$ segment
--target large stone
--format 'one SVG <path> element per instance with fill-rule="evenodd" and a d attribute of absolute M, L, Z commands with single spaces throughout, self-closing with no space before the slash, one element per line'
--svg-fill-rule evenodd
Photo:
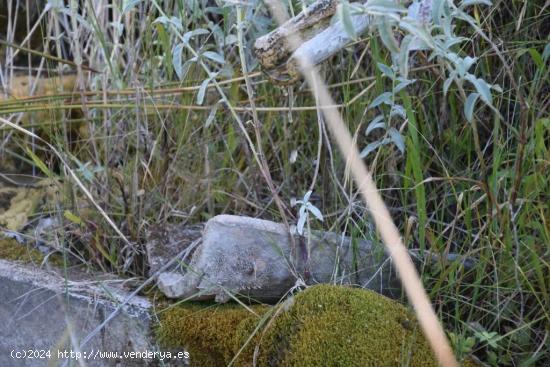
<path fill-rule="evenodd" d="M 151 317 L 149 312 L 151 308 L 149 301 L 139 296 L 132 297 L 111 320 L 84 345 L 80 349 L 76 348 L 90 333 L 116 310 L 118 305 L 128 298 L 130 293 L 121 287 L 121 280 L 103 276 L 92 276 L 78 272 L 70 272 L 67 282 L 59 272 L 39 269 L 35 266 L 0 260 L 0 340 L 0 366 L 33 366 L 62 365 L 67 358 L 57 352 L 80 352 L 87 355 L 98 352 L 118 353 L 118 358 L 77 360 L 73 358 L 69 365 L 80 365 L 82 361 L 88 366 L 147 366 L 152 359 L 147 360 L 138 355 L 133 358 L 125 358 L 121 353 L 155 351 L 155 346 L 150 334 Z M 11 357 L 31 351 L 46 358 L 20 358 L 16 360 Z M 46 357 L 46 352 L 50 353 L 50 359 Z"/>
<path fill-rule="evenodd" d="M 209 299 L 214 298 L 220 302 L 227 301 L 235 294 L 263 301 L 272 301 L 281 298 L 294 286 L 302 281 L 308 284 L 322 283 L 353 284 L 385 294 L 399 293 L 399 287 L 394 273 L 381 245 L 373 245 L 370 241 L 360 240 L 354 241 L 350 238 L 333 233 L 313 231 L 308 237 L 294 235 L 294 242 L 283 224 L 253 218 L 228 215 L 220 215 L 209 220 L 205 226 L 202 243 L 194 254 L 186 273 L 182 275 L 174 272 L 163 274 L 159 277 L 159 287 L 168 297 L 179 298 Z"/>
<path fill-rule="evenodd" d="M 169 261 L 175 257 L 202 236 L 203 225 L 184 226 L 177 224 L 164 224 L 152 226 L 147 232 L 146 245 L 147 257 L 149 268 L 149 276 L 153 275 L 158 271 Z M 176 261 L 173 266 L 165 270 L 172 270 L 181 265 Z"/>

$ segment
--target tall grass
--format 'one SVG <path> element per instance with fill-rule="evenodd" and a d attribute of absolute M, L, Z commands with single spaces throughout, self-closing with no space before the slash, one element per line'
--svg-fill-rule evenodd
<path fill-rule="evenodd" d="M 220 213 L 239 213 L 295 223 L 297 214 L 289 202 L 312 189 L 314 202 L 325 218 L 322 228 L 356 236 L 370 231 L 370 219 L 340 152 L 335 147 L 307 85 L 276 86 L 259 71 L 250 50 L 254 38 L 274 26 L 263 5 L 244 7 L 242 35 L 237 32 L 235 5 L 212 1 L 157 0 L 140 3 L 125 12 L 122 1 L 86 0 L 77 7 L 45 11 L 35 27 L 21 7 L 36 8 L 33 1 L 7 0 L 0 10 L 7 17 L 0 17 L 0 82 L 5 91 L 24 87 L 34 97 L 0 100 L 0 116 L 38 135 L 59 152 L 61 160 L 46 144 L 4 124 L 0 126 L 0 173 L 9 178 L 13 172 L 42 175 L 41 163 L 63 184 L 58 204 L 37 215 L 58 215 L 65 224 L 66 250 L 80 255 L 92 266 L 119 273 L 143 276 L 146 270 L 143 246 L 147 229 L 152 223 L 173 222 L 196 223 Z M 445 97 L 440 65 L 417 54 L 410 73 L 420 82 L 400 94 L 407 116 L 406 124 L 397 127 L 406 139 L 405 155 L 389 144 L 365 159 L 408 248 L 423 248 L 442 253 L 455 252 L 479 259 L 473 269 L 464 272 L 455 262 L 423 267 L 421 275 L 433 306 L 444 323 L 458 358 L 473 355 L 488 365 L 544 365 L 550 362 L 550 290 L 550 141 L 549 86 L 550 66 L 544 51 L 550 41 L 550 8 L 545 1 L 494 1 L 492 8 L 476 7 L 473 12 L 490 42 L 464 26 L 456 31 L 469 38 L 462 52 L 480 57 L 475 74 L 504 89 L 492 101 L 502 118 L 487 108 L 477 108 L 473 125 L 463 116 L 464 97 L 453 86 Z M 376 37 L 365 37 L 324 64 L 321 69 L 342 115 L 360 148 L 379 137 L 363 133 L 375 114 L 365 107 L 388 86 L 375 65 L 390 59 Z M 181 19 L 181 34 L 204 27 L 209 33 L 191 38 L 191 49 L 182 50 L 183 61 L 210 50 L 225 58 L 224 65 L 205 58 L 204 67 L 220 74 L 206 89 L 200 86 L 208 76 L 203 66 L 193 62 L 180 79 L 173 68 L 176 34 L 157 20 L 163 14 Z M 35 77 L 59 76 L 48 89 L 35 87 Z M 12 85 L 16 76 L 31 77 L 26 85 Z M 62 85 L 67 74 L 76 75 L 74 86 Z M 77 186 L 71 171 L 90 195 Z M 68 211 L 83 222 L 70 221 Z M 301 11 L 301 2 L 296 2 L 294 11 Z M 26 42 L 26 31 L 33 31 Z"/>

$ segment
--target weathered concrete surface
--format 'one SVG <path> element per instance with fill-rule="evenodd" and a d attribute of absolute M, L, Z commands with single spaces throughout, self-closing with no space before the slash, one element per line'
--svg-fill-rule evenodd
<path fill-rule="evenodd" d="M 370 241 L 360 241 L 352 242 L 350 238 L 327 232 L 313 232 L 309 238 L 294 235 L 295 248 L 284 225 L 270 221 L 253 218 L 228 215 L 219 215 L 208 221 L 205 227 L 202 242 L 194 254 L 185 275 L 174 272 L 162 274 L 158 280 L 159 287 L 168 297 L 204 299 L 215 298 L 220 302 L 228 301 L 233 293 L 264 301 L 271 301 L 279 299 L 294 286 L 299 278 L 308 284 L 323 283 L 354 284 L 388 295 L 399 291 L 399 284 L 381 245 L 375 247 Z"/>
<path fill-rule="evenodd" d="M 129 293 L 120 287 L 120 280 L 116 281 L 105 279 L 100 282 L 91 280 L 90 276 L 83 274 L 70 278 L 79 280 L 65 282 L 64 278 L 56 272 L 43 270 L 30 265 L 24 265 L 0 259 L 0 350 L 0 366 L 63 366 L 63 358 L 58 359 L 57 351 L 78 351 L 73 345 L 77 344 L 110 315 L 121 302 L 126 299 Z M 150 341 L 149 331 L 151 320 L 149 314 L 150 304 L 145 298 L 134 297 L 123 308 L 89 343 L 82 347 L 81 352 L 99 351 L 106 352 L 155 351 Z M 105 360 L 84 360 L 85 366 L 143 366 L 148 364 L 142 358 L 130 359 L 118 358 Z M 12 351 L 47 350 L 51 351 L 51 359 L 13 359 L 10 355 Z M 82 365 L 73 359 L 69 365 L 74 366 Z"/>

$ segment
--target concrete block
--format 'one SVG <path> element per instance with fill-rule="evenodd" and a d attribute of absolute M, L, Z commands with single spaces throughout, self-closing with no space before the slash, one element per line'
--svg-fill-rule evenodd
<path fill-rule="evenodd" d="M 31 266 L 0 259 L 0 350 L 0 366 L 61 366 L 66 360 L 71 359 L 69 366 L 145 366 L 149 363 L 141 358 L 124 358 L 121 353 L 152 351 L 156 350 L 150 335 L 151 316 L 149 312 L 151 308 L 149 301 L 139 296 L 133 297 L 104 328 L 79 350 L 75 347 L 95 328 L 103 322 L 130 293 L 120 286 L 122 280 L 108 279 L 101 281 L 86 274 L 73 272 L 67 282 L 59 272 L 41 269 Z M 71 351 L 99 357 L 99 352 L 119 354 L 120 358 L 78 360 L 64 357 L 57 352 Z M 22 356 L 32 350 L 35 358 L 14 359 L 15 353 Z M 41 351 L 49 351 L 49 358 Z"/>

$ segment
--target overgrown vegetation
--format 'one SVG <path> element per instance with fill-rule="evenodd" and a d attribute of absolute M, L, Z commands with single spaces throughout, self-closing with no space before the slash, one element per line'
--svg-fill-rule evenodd
<path fill-rule="evenodd" d="M 370 236 L 372 227 L 342 158 L 333 145 L 306 85 L 276 86 L 260 72 L 251 49 L 254 39 L 274 26 L 262 2 L 254 0 L 242 5 L 222 1 L 188 0 L 114 1 L 7 0 L 0 5 L 0 82 L 6 93 L 0 101 L 0 116 L 25 129 L 27 133 L 0 123 L 0 171 L 3 181 L 17 173 L 56 177 L 64 184 L 60 202 L 35 216 L 57 215 L 66 224 L 58 242 L 93 266 L 122 274 L 143 275 L 145 271 L 143 244 L 145 231 L 151 224 L 166 222 L 199 223 L 218 213 L 245 214 L 297 224 L 301 206 L 291 206 L 299 198 L 319 209 L 324 222 L 308 220 L 306 225 L 360 237 Z M 365 158 L 408 246 L 442 253 L 455 252 L 479 259 L 470 273 L 457 272 L 457 264 L 442 263 L 440 269 L 423 271 L 424 284 L 460 358 L 472 355 L 488 365 L 544 365 L 550 362 L 550 119 L 550 36 L 550 6 L 547 1 L 495 0 L 490 7 L 477 3 L 465 10 L 476 26 L 456 18 L 454 32 L 466 41 L 448 47 L 460 58 L 477 57 L 469 72 L 490 85 L 500 86 L 492 90 L 491 109 L 468 95 L 483 99 L 484 88 L 472 83 L 449 83 L 448 61 L 419 50 L 407 63 L 407 77 L 416 82 L 398 91 L 398 70 L 391 70 L 392 55 L 377 32 L 364 36 L 320 67 L 349 127 L 361 147 L 376 146 Z M 45 77 L 60 75 L 59 90 L 34 88 L 34 78 L 13 78 L 17 75 Z M 27 89 L 32 98 L 9 98 L 13 88 Z M 306 1 L 294 1 L 288 10 L 298 13 Z M 390 90 L 386 105 L 372 103 Z M 45 10 L 38 13 L 24 11 L 25 7 Z M 384 129 L 372 128 L 383 122 Z"/>

